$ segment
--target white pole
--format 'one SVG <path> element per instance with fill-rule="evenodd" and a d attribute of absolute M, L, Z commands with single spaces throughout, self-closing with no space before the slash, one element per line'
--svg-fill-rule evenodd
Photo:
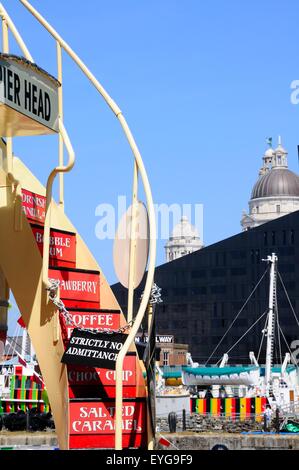
<path fill-rule="evenodd" d="M 268 260 L 271 264 L 270 273 L 269 301 L 269 310 L 268 317 L 267 334 L 266 357 L 265 382 L 266 390 L 266 394 L 269 395 L 271 383 L 273 355 L 274 328 L 275 325 L 274 304 L 276 292 L 276 285 L 275 287 L 276 279 L 276 270 L 277 256 L 272 252 L 272 256 L 268 256 Z"/>

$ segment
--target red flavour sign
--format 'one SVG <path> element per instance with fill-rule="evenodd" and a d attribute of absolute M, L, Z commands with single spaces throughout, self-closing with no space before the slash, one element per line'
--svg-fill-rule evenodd
<path fill-rule="evenodd" d="M 45 220 L 46 203 L 46 199 L 45 197 L 32 192 L 22 188 L 22 202 L 23 210 L 27 218 L 31 221 L 38 222 L 43 224 Z"/>
<path fill-rule="evenodd" d="M 115 386 L 116 381 L 115 370 L 111 370 L 105 369 L 75 366 L 68 366 L 68 376 L 69 384 L 75 386 L 79 385 L 82 386 L 98 385 L 100 384 L 106 386 Z M 136 356 L 126 356 L 124 360 L 124 364 L 123 368 L 122 377 L 123 386 L 136 386 Z"/>
<path fill-rule="evenodd" d="M 79 310 L 73 311 L 68 309 L 70 316 L 74 323 L 77 327 L 93 329 L 106 330 L 118 330 L 120 326 L 120 311 L 114 311 L 116 312 L 108 311 L 77 311 Z M 75 326 L 68 325 L 64 324 L 64 328 L 63 329 L 66 333 L 66 338 L 64 339 L 69 339 L 73 330 Z"/>
<path fill-rule="evenodd" d="M 100 296 L 99 284 L 100 278 L 100 274 L 94 271 L 76 270 L 63 268 L 59 269 L 51 268 L 53 269 L 49 269 L 49 279 L 59 280 L 60 297 L 64 302 L 67 307 L 80 308 L 99 308 Z"/>
<path fill-rule="evenodd" d="M 105 435 L 110 435 L 115 433 L 115 402 L 70 402 L 70 435 L 92 435 L 96 434 Z M 124 401 L 122 409 L 122 429 L 124 435 L 128 434 L 135 435 L 145 432 L 146 424 L 146 403 L 143 401 Z"/>
<path fill-rule="evenodd" d="M 51 228 L 50 235 L 49 260 L 50 266 L 71 267 L 75 267 L 76 261 L 76 236 L 74 233 L 52 229 Z M 31 225 L 31 227 L 41 255 L 43 254 L 43 240 L 44 228 L 38 225 Z"/>

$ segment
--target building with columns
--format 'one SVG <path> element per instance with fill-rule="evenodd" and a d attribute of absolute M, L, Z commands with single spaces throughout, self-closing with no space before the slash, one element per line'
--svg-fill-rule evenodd
<path fill-rule="evenodd" d="M 166 262 L 172 261 L 186 255 L 198 250 L 203 247 L 203 243 L 200 238 L 198 231 L 194 226 L 190 224 L 187 217 L 183 216 L 178 224 L 174 228 L 170 237 L 165 246 L 165 250 Z"/>
<path fill-rule="evenodd" d="M 259 177 L 252 190 L 251 197 L 249 204 L 249 213 L 243 212 L 241 223 L 243 230 L 247 230 L 280 217 L 291 213 L 299 209 L 299 176 L 288 169 L 287 152 L 281 144 L 281 138 L 279 137 L 278 145 L 276 149 L 272 149 L 272 138 L 268 140 L 269 147 L 266 151 L 263 157 L 263 163 L 259 173 Z"/>

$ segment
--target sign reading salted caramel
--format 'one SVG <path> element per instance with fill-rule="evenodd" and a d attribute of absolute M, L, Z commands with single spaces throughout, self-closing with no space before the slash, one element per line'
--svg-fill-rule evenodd
<path fill-rule="evenodd" d="M 74 403 L 70 403 L 70 434 L 115 434 L 115 406 L 111 403 L 104 402 L 78 403 L 72 402 Z M 122 426 L 123 434 L 140 433 L 145 432 L 141 424 L 146 423 L 145 416 L 145 402 L 126 402 L 123 404 L 122 419 Z"/>

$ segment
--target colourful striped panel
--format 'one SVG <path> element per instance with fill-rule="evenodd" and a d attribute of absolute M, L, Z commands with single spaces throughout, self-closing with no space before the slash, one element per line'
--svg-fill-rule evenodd
<path fill-rule="evenodd" d="M 198 400 L 198 404 L 197 409 L 199 414 L 205 414 L 206 412 L 206 399 L 201 399 L 203 398 L 199 399 Z"/>
<path fill-rule="evenodd" d="M 240 420 L 244 420 L 246 417 L 246 403 L 247 405 L 246 400 L 247 402 L 246 398 L 241 398 L 239 399 L 240 403 Z"/>
<path fill-rule="evenodd" d="M 210 403 L 210 408 L 212 416 L 219 416 L 220 406 L 220 400 L 216 398 L 212 398 L 211 400 L 210 398 L 211 405 Z"/>
<path fill-rule="evenodd" d="M 10 385 L 10 398 L 14 398 L 15 382 L 16 378 L 14 374 L 11 378 Z"/>
<path fill-rule="evenodd" d="M 252 412 L 251 409 L 251 398 L 246 398 L 246 417 L 249 418 L 250 418 L 251 412 Z"/>
<path fill-rule="evenodd" d="M 262 420 L 262 398 L 260 397 L 256 397 L 255 400 L 255 413 L 256 417 L 255 418 L 257 422 L 261 422 Z"/>
<path fill-rule="evenodd" d="M 232 398 L 226 398 L 225 401 L 225 416 L 227 417 L 231 417 L 232 415 Z"/>

